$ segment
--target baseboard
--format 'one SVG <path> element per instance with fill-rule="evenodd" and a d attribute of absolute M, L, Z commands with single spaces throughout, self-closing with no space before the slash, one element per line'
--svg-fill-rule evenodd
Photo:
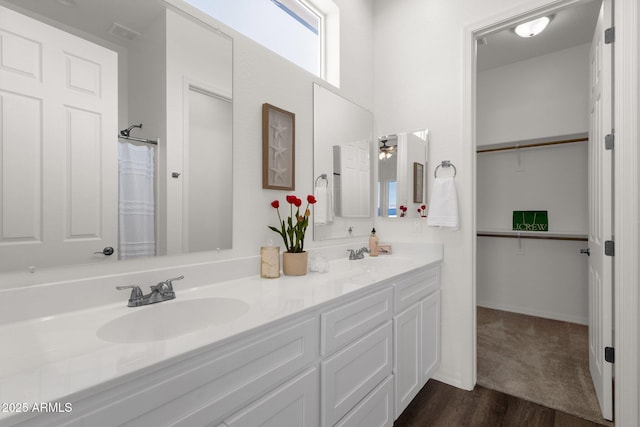
<path fill-rule="evenodd" d="M 464 385 L 459 377 L 451 374 L 448 374 L 440 370 L 434 374 L 431 378 L 435 380 L 463 390 L 471 391 L 474 387 L 469 388 Z"/>
<path fill-rule="evenodd" d="M 562 321 L 584 325 L 588 325 L 589 322 L 587 318 L 580 316 L 576 316 L 563 313 L 549 312 L 528 307 L 521 307 L 502 304 L 490 303 L 482 301 L 478 301 L 476 306 L 487 308 L 534 316 L 555 320 Z"/>

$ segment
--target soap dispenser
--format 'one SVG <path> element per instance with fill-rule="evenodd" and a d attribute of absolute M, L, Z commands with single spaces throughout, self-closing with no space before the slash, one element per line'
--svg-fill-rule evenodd
<path fill-rule="evenodd" d="M 369 240 L 369 256 L 378 256 L 379 254 L 379 239 L 376 235 L 375 227 L 374 229 L 373 227 Z"/>

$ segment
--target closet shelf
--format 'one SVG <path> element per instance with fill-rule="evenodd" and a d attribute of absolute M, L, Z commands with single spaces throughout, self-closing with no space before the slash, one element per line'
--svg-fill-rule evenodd
<path fill-rule="evenodd" d="M 533 239 L 552 240 L 583 241 L 588 241 L 588 237 L 586 234 L 574 233 L 535 232 L 521 231 L 520 232 L 512 230 L 477 230 L 477 236 L 482 237 L 511 238 Z"/>
<path fill-rule="evenodd" d="M 582 142 L 588 142 L 588 137 L 582 138 L 575 138 L 562 140 L 541 142 L 539 143 L 533 143 L 518 145 L 501 146 L 484 148 L 478 148 L 475 153 L 483 153 L 503 151 L 519 149 L 534 148 L 549 146 L 553 146 L 567 144 Z"/>

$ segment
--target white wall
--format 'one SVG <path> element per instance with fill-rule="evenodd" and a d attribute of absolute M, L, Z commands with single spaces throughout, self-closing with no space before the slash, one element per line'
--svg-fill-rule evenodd
<path fill-rule="evenodd" d="M 477 302 L 479 306 L 588 325 L 588 257 L 579 253 L 580 249 L 587 246 L 587 242 L 568 241 L 478 237 L 477 248 Z"/>
<path fill-rule="evenodd" d="M 553 233 L 588 234 L 588 196 L 587 141 L 570 144 L 528 149 L 481 153 L 477 154 L 477 231 L 508 231 L 512 229 L 512 211 L 517 210 L 547 210 L 549 219 L 549 232 Z"/>
<path fill-rule="evenodd" d="M 477 73 L 477 84 L 477 145 L 484 145 L 571 134 L 588 131 L 589 44 L 584 44 L 579 46 Z M 480 46 L 477 54 L 482 55 L 482 50 Z"/>

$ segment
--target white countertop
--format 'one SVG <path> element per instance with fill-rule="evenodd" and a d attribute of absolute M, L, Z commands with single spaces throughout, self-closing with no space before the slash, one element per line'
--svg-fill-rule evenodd
<path fill-rule="evenodd" d="M 312 309 L 340 297 L 376 284 L 392 277 L 442 260 L 442 249 L 436 245 L 432 249 L 414 254 L 410 251 L 397 255 L 392 255 L 353 261 L 342 259 L 330 262 L 329 272 L 296 277 L 282 276 L 277 279 L 262 279 L 255 276 L 184 289 L 176 288 L 176 299 L 148 306 L 134 308 L 126 307 L 126 295 L 120 303 L 18 322 L 0 326 L 0 402 L 12 403 L 69 402 L 96 386 L 121 379 L 128 375 L 202 348 L 224 344 L 258 327 Z M 232 298 L 245 302 L 250 308 L 239 317 L 226 323 L 203 325 L 194 331 L 165 340 L 135 343 L 115 343 L 102 340 L 95 334 L 101 326 L 116 318 L 130 314 L 135 310 L 148 310 L 167 304 L 212 297 Z M 0 422 L 13 414 L 0 411 Z"/>

